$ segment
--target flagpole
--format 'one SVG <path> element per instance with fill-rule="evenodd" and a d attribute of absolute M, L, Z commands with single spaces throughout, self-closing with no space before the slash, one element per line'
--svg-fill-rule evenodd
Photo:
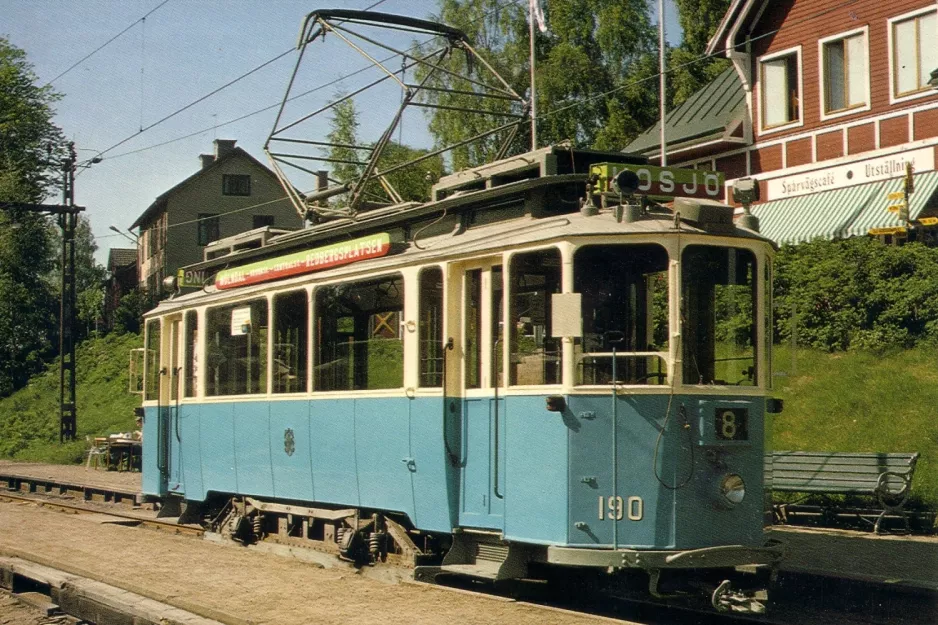
<path fill-rule="evenodd" d="M 661 164 L 662 168 L 667 166 L 667 155 L 665 122 L 666 114 L 666 76 L 665 51 L 664 0 L 658 0 L 659 52 L 659 105 L 660 127 Z"/>
<path fill-rule="evenodd" d="M 531 126 L 531 147 L 532 151 L 537 150 L 537 114 L 535 84 L 535 52 L 534 3 L 539 0 L 529 0 L 529 36 L 530 58 L 529 64 L 530 68 L 530 104 Z"/>

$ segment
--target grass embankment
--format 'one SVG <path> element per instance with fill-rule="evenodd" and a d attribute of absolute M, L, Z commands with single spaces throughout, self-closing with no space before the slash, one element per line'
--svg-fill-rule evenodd
<path fill-rule="evenodd" d="M 785 400 L 784 410 L 774 421 L 774 448 L 780 450 L 883 452 L 920 452 L 911 494 L 912 498 L 934 510 L 938 508 L 938 350 L 922 347 L 880 355 L 859 351 L 831 354 L 809 350 L 793 350 L 776 346 L 774 362 L 775 395 Z"/>
<path fill-rule="evenodd" d="M 0 400 L 0 458 L 58 463 L 80 462 L 87 448 L 86 436 L 99 436 L 121 431 L 132 431 L 134 427 L 133 407 L 140 405 L 140 397 L 128 392 L 128 367 L 130 350 L 142 346 L 142 337 L 132 334 L 113 334 L 100 338 L 85 340 L 77 349 L 77 436 L 75 441 L 59 445 L 59 373 L 58 362 L 49 366 L 45 372 L 32 378 L 29 384 L 12 395 Z"/>

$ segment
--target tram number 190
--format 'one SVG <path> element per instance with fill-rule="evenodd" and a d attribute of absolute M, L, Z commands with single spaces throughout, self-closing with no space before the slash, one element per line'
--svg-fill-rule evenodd
<path fill-rule="evenodd" d="M 638 521 L 642 520 L 644 511 L 642 498 L 637 496 L 628 497 L 625 501 L 621 496 L 611 497 L 598 496 L 598 518 L 601 520 L 622 520 L 627 514 L 627 518 L 632 521 Z"/>

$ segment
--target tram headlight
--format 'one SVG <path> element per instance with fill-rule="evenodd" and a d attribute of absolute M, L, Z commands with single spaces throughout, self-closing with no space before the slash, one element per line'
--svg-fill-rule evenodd
<path fill-rule="evenodd" d="M 745 483 L 741 476 L 737 474 L 727 474 L 721 479 L 719 490 L 724 502 L 734 506 L 739 504 L 744 500 L 746 492 Z"/>

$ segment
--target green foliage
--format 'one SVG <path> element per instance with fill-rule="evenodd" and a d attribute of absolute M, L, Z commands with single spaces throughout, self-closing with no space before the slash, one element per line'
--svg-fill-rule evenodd
<path fill-rule="evenodd" d="M 56 303 L 54 293 L 43 278 L 53 267 L 52 227 L 48 219 L 38 214 L 6 206 L 6 202 L 40 203 L 58 182 L 57 160 L 62 154 L 63 138 L 60 131 L 51 121 L 54 114 L 52 104 L 60 97 L 49 88 L 36 86 L 36 77 L 23 51 L 10 45 L 7 40 L 0 38 L 0 398 L 25 384 L 30 375 L 40 370 L 55 341 Z"/>
<path fill-rule="evenodd" d="M 55 112 L 52 106 L 61 97 L 48 86 L 37 87 L 37 78 L 26 58 L 25 52 L 13 46 L 0 36 L 0 201 L 40 202 L 60 181 L 56 171 L 60 157 L 64 155 L 64 139 L 60 130 L 51 121 Z"/>
<path fill-rule="evenodd" d="M 671 107 L 677 107 L 693 94 L 715 78 L 729 65 L 729 61 L 721 56 L 698 60 L 705 53 L 708 42 L 728 9 L 731 0 L 675 0 L 679 15 L 679 20 L 683 33 L 683 38 L 680 46 L 672 51 L 669 60 L 669 84 L 672 90 Z"/>
<path fill-rule="evenodd" d="M 328 141 L 337 145 L 330 147 L 327 155 L 331 161 L 331 178 L 340 183 L 353 183 L 360 176 L 362 167 L 358 164 L 363 161 L 360 151 L 353 146 L 359 145 L 357 133 L 359 126 L 358 115 L 353 100 L 348 99 L 340 102 L 332 109 L 332 116 L 330 120 L 330 131 L 327 136 Z M 334 99 L 339 100 L 346 96 L 339 92 Z"/>
<path fill-rule="evenodd" d="M 365 162 L 371 153 L 352 147 L 360 145 L 357 133 L 359 128 L 358 113 L 353 101 L 349 99 L 342 101 L 334 107 L 327 140 L 339 145 L 331 146 L 328 151 L 328 158 L 333 159 L 332 168 L 332 178 L 339 183 L 353 183 L 359 179 L 364 168 L 356 163 Z M 430 187 L 445 173 L 442 156 L 434 156 L 412 166 L 404 167 L 385 176 L 385 180 L 401 197 L 402 201 L 426 201 L 430 199 Z M 426 155 L 430 151 L 410 147 L 391 140 L 385 147 L 377 164 L 376 172 L 384 171 Z M 366 201 L 384 203 L 397 203 L 378 180 L 366 185 L 365 194 Z M 335 99 L 342 99 L 342 95 L 338 94 Z"/>
<path fill-rule="evenodd" d="M 535 34 L 538 125 L 538 144 L 543 145 L 569 140 L 575 145 L 603 149 L 619 149 L 655 120 L 657 101 L 655 91 L 635 82 L 654 75 L 657 44 L 648 17 L 647 0 L 628 0 L 612 3 L 595 0 L 553 0 L 545 6 L 549 32 Z M 530 97 L 529 41 L 526 4 L 522 3 L 503 6 L 496 0 L 440 0 L 438 20 L 465 31 L 475 47 L 519 95 Z M 430 130 L 439 145 L 450 145 L 474 136 L 505 122 L 505 118 L 436 108 L 430 114 Z M 431 104 L 518 113 L 507 100 L 483 100 L 460 94 L 429 92 L 422 96 Z M 493 159 L 503 137 L 489 137 L 453 151 L 453 167 L 457 170 Z M 480 88 L 448 75 L 436 75 L 427 83 L 431 86 L 478 92 Z M 524 127 L 512 147 L 514 151 L 525 151 L 530 143 Z"/>
<path fill-rule="evenodd" d="M 150 299 L 145 290 L 135 288 L 122 296 L 113 314 L 113 331 L 119 334 L 126 333 L 139 334 L 141 330 L 142 315 L 152 307 Z"/>
<path fill-rule="evenodd" d="M 791 342 L 793 337 L 798 345 L 830 351 L 839 351 L 855 348 L 879 351 L 925 343 L 933 344 L 938 338 L 938 250 L 914 243 L 898 247 L 884 245 L 875 240 L 862 237 L 840 241 L 818 241 L 782 248 L 777 257 L 775 293 L 776 303 L 775 330 L 776 341 Z"/>
<path fill-rule="evenodd" d="M 833 354 L 811 349 L 792 350 L 785 346 L 776 346 L 774 353 L 775 388 L 772 394 L 785 400 L 785 409 L 773 419 L 773 447 L 780 450 L 880 452 L 917 452 L 921 454 L 913 481 L 912 496 L 933 509 L 938 508 L 938 422 L 934 418 L 934 407 L 938 402 L 938 356 L 930 345 L 878 354 L 860 350 Z"/>
<path fill-rule="evenodd" d="M 26 386 L 10 396 L 0 400 L 0 457 L 47 462 L 73 462 L 80 461 L 86 447 L 85 438 L 121 431 L 131 431 L 134 425 L 133 408 L 139 405 L 141 398 L 128 392 L 128 366 L 130 350 L 142 346 L 142 338 L 137 334 L 112 335 L 86 340 L 77 349 L 77 441 L 64 445 L 59 445 L 59 386 L 58 363 L 53 363 L 42 373 L 32 378 Z"/>

